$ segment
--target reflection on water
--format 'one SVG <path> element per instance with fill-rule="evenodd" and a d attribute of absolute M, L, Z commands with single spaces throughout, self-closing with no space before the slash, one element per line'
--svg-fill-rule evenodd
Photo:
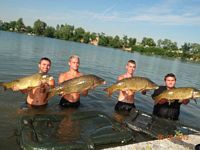
<path fill-rule="evenodd" d="M 115 82 L 119 74 L 124 73 L 125 69 L 124 67 L 127 62 L 127 60 L 132 59 L 136 60 L 137 64 L 136 75 L 141 76 L 146 76 L 158 84 L 163 84 L 163 77 L 169 72 L 175 73 L 177 77 L 177 87 L 184 87 L 188 86 L 200 89 L 200 68 L 199 64 L 184 62 L 172 59 L 166 59 L 155 56 L 147 56 L 136 53 L 129 53 L 116 49 L 92 46 L 90 45 L 64 41 L 60 40 L 41 37 L 22 35 L 24 34 L 13 33 L 0 31 L 0 81 L 8 81 L 37 72 L 37 63 L 41 57 L 49 57 L 52 61 L 52 67 L 50 72 L 54 77 L 57 83 L 59 73 L 66 71 L 68 69 L 67 60 L 70 55 L 75 54 L 79 55 L 81 59 L 80 71 L 86 74 L 95 74 L 103 78 L 107 81 L 107 85 L 100 86 L 90 92 L 87 97 L 81 97 L 81 107 L 76 111 L 93 110 L 102 111 L 113 117 L 115 116 L 117 120 L 121 121 L 124 119 L 114 115 L 114 105 L 116 105 L 117 93 L 114 93 L 111 98 L 107 96 L 103 89 Z M 0 88 L 0 146 L 4 149 L 11 149 L 17 145 L 14 139 L 10 140 L 10 138 L 17 126 L 18 117 L 24 113 L 32 115 L 35 114 L 60 114 L 58 113 L 70 114 L 70 111 L 61 110 L 58 106 L 59 101 L 59 97 L 57 96 L 50 99 L 49 104 L 46 109 L 40 110 L 26 110 L 22 113 L 17 113 L 21 103 L 25 102 L 26 96 L 18 92 L 4 91 Z M 197 106 L 192 100 L 188 105 L 181 106 L 180 120 L 188 125 L 199 127 L 195 120 L 200 120 L 200 106 L 198 102 Z M 136 96 L 136 107 L 146 112 L 151 113 L 153 108 L 153 102 L 151 96 L 152 91 L 144 95 L 137 93 Z M 58 134 L 62 134 L 66 125 L 72 125 L 69 118 L 65 118 L 60 126 Z M 74 135 L 70 136 L 78 136 L 78 130 L 72 127 L 71 130 L 74 130 Z M 63 135 L 65 138 L 69 135 Z"/>
<path fill-rule="evenodd" d="M 59 126 L 57 133 L 57 138 L 58 138 L 60 142 L 66 142 L 66 141 L 70 143 L 73 142 L 74 142 L 80 138 L 80 134 L 81 130 L 80 126 L 80 122 L 77 120 L 74 121 L 71 117 L 74 111 L 75 113 L 76 109 L 70 109 L 72 108 L 65 110 L 63 110 L 63 114 L 65 114 L 65 116 L 60 123 Z"/>

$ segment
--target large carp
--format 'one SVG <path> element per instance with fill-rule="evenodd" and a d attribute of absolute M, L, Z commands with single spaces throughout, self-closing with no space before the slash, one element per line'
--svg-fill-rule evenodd
<path fill-rule="evenodd" d="M 155 99 L 155 104 L 157 104 L 160 100 L 165 99 L 169 101 L 170 102 L 172 102 L 176 100 L 180 100 L 178 101 L 181 102 L 186 99 L 195 99 L 200 97 L 200 90 L 197 89 L 192 87 L 178 87 L 180 88 L 169 89 L 171 90 L 166 90 L 161 93 L 157 96 L 153 97 L 154 101 Z"/>
<path fill-rule="evenodd" d="M 31 89 L 35 87 L 37 87 L 44 83 L 46 83 L 50 80 L 54 78 L 53 77 L 47 74 L 37 73 L 32 75 L 31 75 L 16 79 L 12 81 L 8 82 L 0 82 L 0 86 L 3 86 L 5 90 L 10 89 L 12 89 L 14 91 L 22 90 L 27 89 Z M 13 89 L 14 88 L 12 87 L 17 87 L 17 90 Z"/>
<path fill-rule="evenodd" d="M 85 75 L 78 77 L 65 81 L 59 85 L 54 88 L 50 89 L 48 93 L 48 99 L 55 95 L 62 94 L 80 93 L 81 93 L 86 90 L 93 89 L 97 86 L 102 85 L 100 84 L 105 84 L 105 80 L 95 75 L 91 75 L 93 74 L 89 75 Z"/>
<path fill-rule="evenodd" d="M 134 76 L 136 77 L 127 78 L 121 79 L 123 80 L 118 81 L 112 85 L 105 89 L 104 89 L 107 93 L 108 91 L 108 95 L 111 96 L 113 92 L 117 91 L 118 90 L 130 90 L 134 92 L 141 91 L 151 90 L 154 89 L 158 89 L 159 86 L 149 79 L 145 77 Z"/>

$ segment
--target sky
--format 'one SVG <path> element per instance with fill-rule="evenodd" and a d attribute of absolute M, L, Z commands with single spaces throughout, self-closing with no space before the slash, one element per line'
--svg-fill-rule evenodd
<path fill-rule="evenodd" d="M 74 25 L 76 28 L 81 27 L 90 32 L 103 33 L 113 36 L 118 35 L 122 38 L 125 34 L 129 37 L 136 38 L 139 43 L 145 37 L 153 38 L 156 43 L 158 39 L 169 39 L 173 42 L 177 42 L 178 46 L 182 46 L 185 42 L 200 44 L 200 0 L 0 0 L 0 20 L 8 22 L 11 21 L 16 21 L 20 18 L 23 18 L 23 22 L 27 25 L 33 26 L 33 23 L 38 19 L 42 20 L 50 26 L 56 27 L 57 24 L 65 24 Z"/>

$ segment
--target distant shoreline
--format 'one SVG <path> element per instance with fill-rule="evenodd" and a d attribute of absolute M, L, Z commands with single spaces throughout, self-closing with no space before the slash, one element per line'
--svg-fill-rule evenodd
<path fill-rule="evenodd" d="M 44 22 L 38 19 L 34 23 L 33 27 L 25 26 L 21 17 L 16 21 L 6 22 L 0 21 L 0 31 L 6 31 L 13 32 L 22 33 L 33 36 L 40 36 L 58 39 L 77 42 L 99 46 L 115 48 L 130 52 L 138 52 L 142 54 L 155 56 L 159 56 L 173 58 L 194 62 L 200 62 L 200 44 L 196 43 L 185 43 L 178 49 L 177 43 L 172 41 L 168 39 L 163 39 L 165 40 L 160 39 L 156 42 L 151 38 L 144 37 L 142 42 L 137 42 L 137 38 L 128 37 L 125 35 L 122 39 L 117 35 L 113 37 L 109 36 L 104 33 L 99 33 L 89 32 L 80 27 L 76 29 L 74 26 L 66 24 L 64 25 L 57 25 L 56 28 L 49 26 Z"/>

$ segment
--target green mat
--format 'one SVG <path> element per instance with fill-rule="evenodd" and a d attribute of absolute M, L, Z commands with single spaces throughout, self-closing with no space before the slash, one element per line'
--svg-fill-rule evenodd
<path fill-rule="evenodd" d="M 119 124 L 103 113 L 95 111 L 87 111 L 85 112 L 80 112 L 74 113 L 70 116 L 60 115 L 42 115 L 26 116 L 22 116 L 19 120 L 18 130 L 19 134 L 19 143 L 22 149 L 31 150 L 41 149 L 50 150 L 71 149 L 75 149 L 79 150 L 84 149 L 93 149 L 101 145 L 126 143 L 134 140 L 133 135 L 131 130 Z"/>
<path fill-rule="evenodd" d="M 133 110 L 126 119 L 125 122 L 129 128 L 135 131 L 139 131 L 147 134 L 151 136 L 152 137 L 159 139 L 166 138 L 170 138 L 178 136 L 183 137 L 186 135 L 191 134 L 198 133 L 199 131 L 198 129 L 194 129 L 194 128 L 183 125 L 180 121 L 176 121 L 160 118 L 156 116 L 137 110 Z"/>

